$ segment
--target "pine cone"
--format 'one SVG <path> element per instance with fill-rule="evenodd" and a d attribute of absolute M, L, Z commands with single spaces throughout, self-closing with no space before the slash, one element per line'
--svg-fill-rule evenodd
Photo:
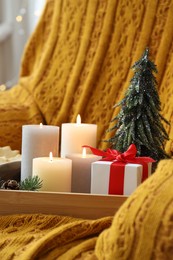
<path fill-rule="evenodd" d="M 19 190 L 19 183 L 15 180 L 8 180 L 2 183 L 4 184 L 1 185 L 1 189 L 6 189 L 15 190 Z"/>

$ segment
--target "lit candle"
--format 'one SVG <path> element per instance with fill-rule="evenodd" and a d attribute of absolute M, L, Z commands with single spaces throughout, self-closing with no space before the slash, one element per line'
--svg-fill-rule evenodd
<path fill-rule="evenodd" d="M 34 158 L 33 160 L 33 164 L 32 175 L 33 176 L 37 175 L 43 182 L 42 183 L 42 187 L 40 190 L 44 191 L 63 192 L 71 192 L 71 182 L 72 166 L 72 162 L 70 159 L 62 158 L 56 157 L 58 158 L 53 158 L 52 153 L 50 153 L 49 157 Z"/>
<path fill-rule="evenodd" d="M 85 145 L 89 145 L 93 147 L 96 147 L 97 135 L 97 125 L 95 124 L 87 124 L 81 123 L 81 118 L 78 114 L 76 123 L 66 123 L 62 124 L 61 135 L 61 157 L 66 157 L 67 154 L 80 153 L 82 153 L 82 146 Z"/>
<path fill-rule="evenodd" d="M 39 157 L 43 157 L 48 155 L 51 150 L 55 156 L 59 156 L 59 127 L 55 126 L 50 126 L 41 124 L 39 125 L 26 125 L 22 126 L 22 151 L 21 172 L 21 180 L 23 180 L 28 177 L 32 175 L 32 162 L 33 158 Z"/>
<path fill-rule="evenodd" d="M 81 193 L 90 193 L 91 181 L 91 163 L 97 161 L 103 158 L 92 154 L 86 154 L 86 148 L 83 148 L 83 149 L 82 153 L 78 154 L 70 154 L 65 157 L 72 160 L 72 186 L 71 190 L 72 192 Z"/>

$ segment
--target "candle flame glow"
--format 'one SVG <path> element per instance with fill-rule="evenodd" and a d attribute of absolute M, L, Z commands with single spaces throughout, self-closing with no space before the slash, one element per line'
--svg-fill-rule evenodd
<path fill-rule="evenodd" d="M 81 116 L 78 114 L 76 121 L 77 124 L 81 124 Z"/>
<path fill-rule="evenodd" d="M 41 124 L 40 122 L 40 128 L 44 127 L 43 126 L 42 122 Z"/>
<path fill-rule="evenodd" d="M 82 158 L 86 158 L 86 148 L 83 148 L 82 151 Z"/>
<path fill-rule="evenodd" d="M 51 163 L 53 160 L 53 153 L 51 151 L 49 154 L 49 159 Z"/>

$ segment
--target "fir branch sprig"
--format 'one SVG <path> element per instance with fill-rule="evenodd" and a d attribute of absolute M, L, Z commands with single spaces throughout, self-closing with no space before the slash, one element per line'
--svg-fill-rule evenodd
<path fill-rule="evenodd" d="M 42 186 L 42 182 L 43 182 L 37 175 L 35 176 L 26 178 L 26 179 L 20 182 L 20 186 L 19 186 L 20 188 L 18 189 L 23 190 L 38 191 Z"/>

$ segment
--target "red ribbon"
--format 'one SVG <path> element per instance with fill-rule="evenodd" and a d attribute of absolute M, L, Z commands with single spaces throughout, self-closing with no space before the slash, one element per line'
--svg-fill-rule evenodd
<path fill-rule="evenodd" d="M 114 164 L 113 162 L 110 166 L 110 170 L 109 183 L 109 194 L 123 195 L 124 193 L 124 183 L 125 167 L 126 167 L 124 163 L 118 162 L 120 163 Z"/>
<path fill-rule="evenodd" d="M 104 157 L 100 160 L 110 161 L 114 161 L 114 163 L 118 162 L 129 163 L 141 164 L 145 162 L 145 163 L 154 162 L 156 161 L 149 157 L 136 157 L 137 151 L 136 146 L 133 144 L 131 144 L 126 152 L 122 153 L 116 150 L 107 149 L 106 151 L 102 151 L 100 150 L 87 145 L 85 145 L 82 147 L 89 148 L 90 148 L 93 154 Z"/>

